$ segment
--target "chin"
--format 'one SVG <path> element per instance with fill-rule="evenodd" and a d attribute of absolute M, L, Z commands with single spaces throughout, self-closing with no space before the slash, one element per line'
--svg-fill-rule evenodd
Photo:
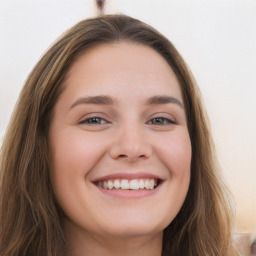
<path fill-rule="evenodd" d="M 150 218 L 141 218 L 137 217 L 131 217 L 127 219 L 125 218 L 120 219 L 111 221 L 109 221 L 103 225 L 102 225 L 101 229 L 109 236 L 115 237 L 124 238 L 143 236 L 158 234 L 164 230 L 169 224 L 170 223 L 165 223 L 157 221 L 154 220 L 156 219 Z"/>
<path fill-rule="evenodd" d="M 161 232 L 163 232 L 163 229 L 159 229 L 159 227 L 155 228 L 151 227 L 139 226 L 126 226 L 122 227 L 118 227 L 111 230 L 106 231 L 106 235 L 113 237 L 120 238 L 132 238 L 148 236 L 152 236 Z"/>

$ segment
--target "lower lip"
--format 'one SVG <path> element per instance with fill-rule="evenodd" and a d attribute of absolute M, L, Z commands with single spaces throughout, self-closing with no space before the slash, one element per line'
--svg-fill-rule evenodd
<path fill-rule="evenodd" d="M 123 198 L 127 198 L 136 199 L 147 197 L 153 195 L 160 189 L 161 185 L 160 183 L 157 187 L 151 190 L 144 189 L 138 190 L 120 190 L 122 189 L 114 190 L 116 189 L 111 190 L 105 189 L 96 185 L 95 186 L 103 193 L 107 195 L 109 195 L 113 197 Z"/>

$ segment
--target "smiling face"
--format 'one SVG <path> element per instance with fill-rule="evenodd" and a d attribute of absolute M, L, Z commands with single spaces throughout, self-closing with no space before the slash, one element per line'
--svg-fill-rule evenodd
<path fill-rule="evenodd" d="M 180 87 L 176 76 L 164 58 L 151 48 L 140 45 L 124 43 L 97 46 L 78 58 L 69 71 L 66 82 L 66 87 L 55 106 L 53 118 L 49 133 L 49 141 L 52 161 L 51 176 L 51 181 L 55 196 L 66 216 L 64 221 L 67 233 L 71 229 L 81 233 L 123 237 L 142 236 L 160 233 L 175 218 L 183 203 L 188 190 L 190 178 L 191 146 Z"/>

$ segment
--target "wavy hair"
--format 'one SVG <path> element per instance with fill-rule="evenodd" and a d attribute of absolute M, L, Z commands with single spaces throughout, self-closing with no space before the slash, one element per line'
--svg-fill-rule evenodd
<path fill-rule="evenodd" d="M 57 40 L 43 56 L 28 77 L 19 97 L 2 145 L 0 162 L 0 256 L 22 256 L 29 255 L 56 256 L 65 255 L 65 238 L 61 221 L 60 211 L 54 196 L 49 177 L 50 167 L 48 137 L 48 132 L 54 105 L 65 87 L 66 74 L 77 58 L 89 49 L 97 45 L 121 42 L 130 42 L 151 47 L 161 55 L 169 64 L 178 78 L 184 101 L 188 128 L 192 146 L 191 179 L 188 193 L 180 212 L 164 231 L 162 256 L 174 255 L 179 256 L 226 256 L 230 248 L 230 242 L 232 221 L 232 209 L 227 191 L 220 174 L 207 117 L 202 102 L 199 90 L 184 60 L 169 40 L 153 28 L 143 22 L 124 15 L 104 15 L 99 17 L 83 20 L 70 29 Z"/>

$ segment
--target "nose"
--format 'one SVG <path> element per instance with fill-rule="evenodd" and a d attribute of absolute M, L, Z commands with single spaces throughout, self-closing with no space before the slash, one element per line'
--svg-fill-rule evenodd
<path fill-rule="evenodd" d="M 141 127 L 129 126 L 131 127 L 126 127 L 125 129 L 121 129 L 118 133 L 110 149 L 110 156 L 114 159 L 125 159 L 130 162 L 134 162 L 140 159 L 146 159 L 150 157 L 152 153 L 152 149 L 150 141 L 147 135 L 145 130 Z"/>

